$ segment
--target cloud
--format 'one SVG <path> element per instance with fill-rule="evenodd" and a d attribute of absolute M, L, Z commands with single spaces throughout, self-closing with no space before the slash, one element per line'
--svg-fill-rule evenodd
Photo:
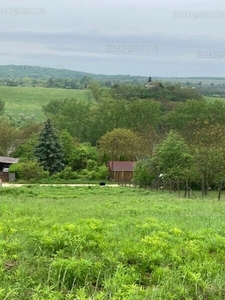
<path fill-rule="evenodd" d="M 127 0 L 115 1 L 109 0 L 103 4 L 101 0 L 77 0 L 73 2 L 69 0 L 62 2 L 58 0 L 34 0 L 30 2 L 26 0 L 16 0 L 12 2 L 1 0 L 0 11 L 0 45 L 5 59 L 0 59 L 0 63 L 8 64 L 15 63 L 19 64 L 25 62 L 35 65 L 39 64 L 47 66 L 59 65 L 74 69 L 78 67 L 82 71 L 108 73 L 126 73 L 148 75 L 151 65 L 151 74 L 163 75 L 168 74 L 176 76 L 185 76 L 193 71 L 193 76 L 200 74 L 207 76 L 221 76 L 222 72 L 220 62 L 224 60 L 222 53 L 225 51 L 225 40 L 223 30 L 225 23 L 225 11 L 220 0 L 211 1 L 207 0 L 194 0 L 179 2 L 172 0 L 159 0 L 155 2 L 144 0 Z M 1 14 L 2 9 L 18 9 L 19 8 L 30 10 L 37 8 L 43 9 L 43 13 L 35 14 L 28 13 L 24 14 Z M 216 13 L 221 15 L 216 17 Z"/>

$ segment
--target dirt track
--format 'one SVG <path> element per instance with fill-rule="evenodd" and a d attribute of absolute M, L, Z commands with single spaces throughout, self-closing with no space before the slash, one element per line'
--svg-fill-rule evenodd
<path fill-rule="evenodd" d="M 34 185 L 41 186 L 72 186 L 76 187 L 77 185 L 77 187 L 84 186 L 101 186 L 98 184 L 38 184 L 40 185 L 36 184 Z M 12 187 L 21 187 L 29 185 L 32 185 L 30 184 L 24 184 L 8 183 L 3 183 L 2 186 L 3 188 Z M 104 186 L 111 187 L 118 187 L 122 185 L 117 184 L 107 184 Z M 128 184 L 127 186 L 129 186 Z"/>

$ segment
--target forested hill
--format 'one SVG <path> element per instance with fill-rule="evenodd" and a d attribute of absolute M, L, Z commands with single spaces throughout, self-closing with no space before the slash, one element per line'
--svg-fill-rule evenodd
<path fill-rule="evenodd" d="M 18 79 L 22 78 L 41 79 L 47 79 L 51 78 L 66 79 L 64 78 L 79 79 L 86 77 L 91 78 L 97 81 L 107 81 L 125 83 L 132 83 L 136 84 L 141 83 L 147 83 L 148 77 L 144 76 L 118 75 L 114 75 L 96 74 L 66 69 L 58 68 L 53 68 L 36 66 L 18 65 L 0 65 L 0 79 Z M 197 85 L 198 87 L 204 85 L 224 85 L 225 78 L 217 77 L 159 77 L 153 76 L 153 81 L 158 81 L 164 83 L 174 84 L 179 83 L 182 85 Z M 151 73 L 151 70 L 148 71 Z"/>
<path fill-rule="evenodd" d="M 0 65 L 0 78 L 22 78 L 26 77 L 33 78 L 41 78 L 45 79 L 52 78 L 72 78 L 79 79 L 86 76 L 90 78 L 97 80 L 123 81 L 124 82 L 128 81 L 129 82 L 133 81 L 134 83 L 145 82 L 147 81 L 147 77 L 141 76 L 119 75 L 111 75 L 95 74 L 65 69 L 34 66 L 18 65 Z"/>
<path fill-rule="evenodd" d="M 72 89 L 82 89 L 87 87 L 93 80 L 99 83 L 101 86 L 110 87 L 117 84 L 121 85 L 128 84 L 145 86 L 148 81 L 148 77 L 144 76 L 118 75 L 113 75 L 95 74 L 65 69 L 22 65 L 0 65 L 0 86 L 29 86 L 50 87 Z M 161 83 L 165 86 L 180 86 L 196 88 L 205 96 L 214 96 L 225 97 L 225 78 L 215 77 L 159 77 L 153 76 L 152 79 L 153 83 Z M 151 70 L 149 70 L 150 74 Z"/>
<path fill-rule="evenodd" d="M 62 69 L 43 67 L 36 66 L 18 65 L 0 65 L 0 77 L 3 78 L 22 78 L 26 77 L 33 78 L 47 78 L 51 77 L 64 78 L 72 77 L 73 78 L 80 78 L 84 76 L 88 76 L 92 75 L 84 72 L 81 72 Z"/>

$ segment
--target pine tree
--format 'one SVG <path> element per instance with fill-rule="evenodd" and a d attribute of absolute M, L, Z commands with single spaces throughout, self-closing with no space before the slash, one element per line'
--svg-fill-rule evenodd
<path fill-rule="evenodd" d="M 39 162 L 39 164 L 43 166 L 44 170 L 48 170 L 51 175 L 57 172 L 59 172 L 63 170 L 65 166 L 64 161 L 64 154 L 62 148 L 62 147 L 51 123 L 50 119 L 48 119 L 45 124 L 43 130 L 40 132 L 39 139 L 37 146 L 35 148 L 35 155 L 37 158 Z"/>

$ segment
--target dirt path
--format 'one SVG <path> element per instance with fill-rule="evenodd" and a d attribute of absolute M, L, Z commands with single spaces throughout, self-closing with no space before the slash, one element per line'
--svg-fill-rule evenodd
<path fill-rule="evenodd" d="M 40 184 L 36 186 L 72 186 L 76 187 L 85 186 L 99 186 L 99 184 Z M 3 183 L 2 186 L 3 188 L 12 187 L 21 187 L 29 185 L 32 185 L 30 184 L 25 184 L 9 183 Z M 121 185 L 115 184 L 107 184 L 104 186 L 111 187 L 118 187 Z"/>

